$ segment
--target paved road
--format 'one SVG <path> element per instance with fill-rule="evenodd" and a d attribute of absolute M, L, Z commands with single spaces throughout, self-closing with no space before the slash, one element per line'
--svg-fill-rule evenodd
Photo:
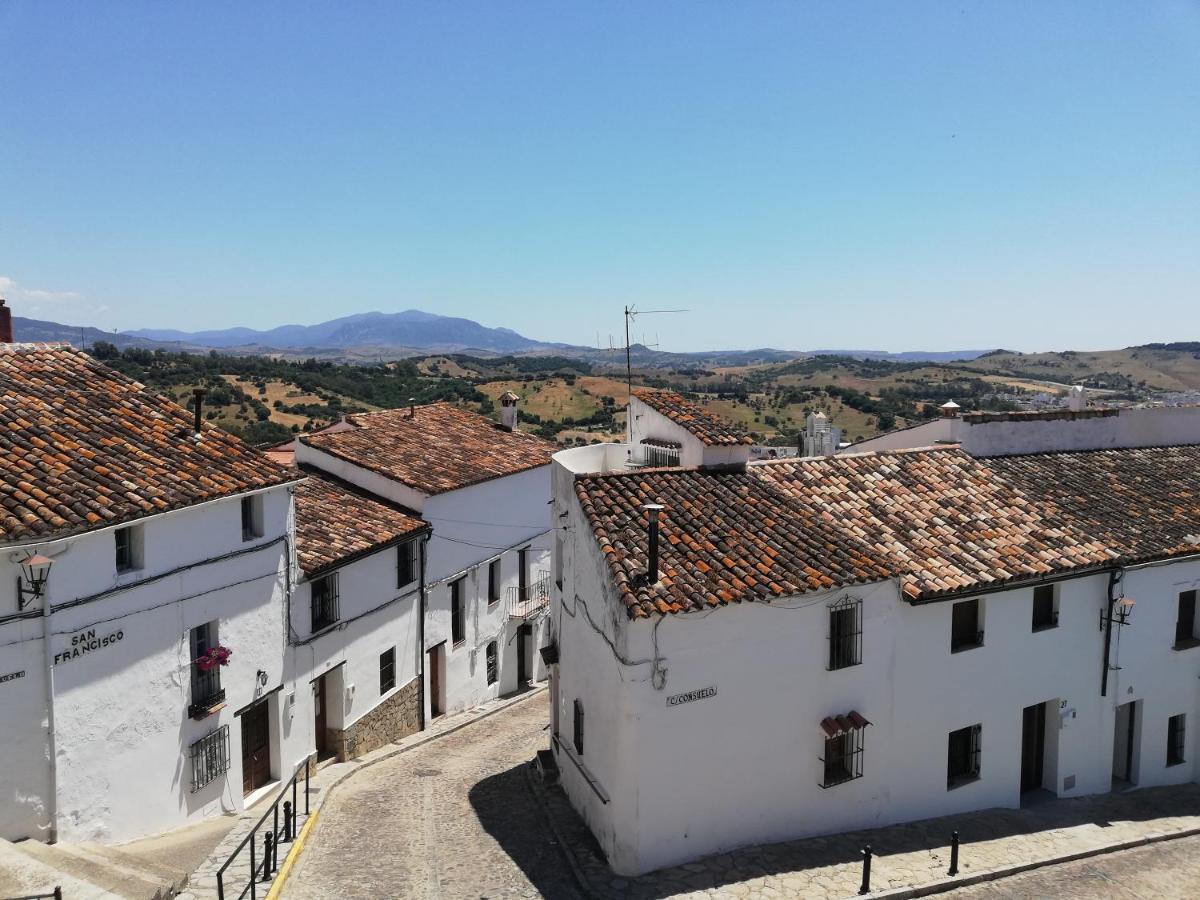
<path fill-rule="evenodd" d="M 542 726 L 548 721 L 547 696 L 542 693 L 446 737 L 364 769 L 335 789 L 282 893 L 285 900 L 380 900 L 384 898 L 531 898 L 543 896 L 573 900 L 581 895 L 529 789 L 523 768 L 548 741 Z"/>
<path fill-rule="evenodd" d="M 1033 871 L 990 883 L 955 891 L 944 895 L 955 900 L 1099 900 L 1195 900 L 1200 897 L 1200 837 L 1190 837 L 1160 843 Z"/>

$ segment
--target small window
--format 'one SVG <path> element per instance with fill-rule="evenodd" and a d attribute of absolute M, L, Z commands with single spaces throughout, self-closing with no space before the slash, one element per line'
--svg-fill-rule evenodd
<path fill-rule="evenodd" d="M 263 526 L 262 519 L 263 499 L 261 495 L 242 497 L 241 507 L 242 541 L 249 541 L 263 536 Z"/>
<path fill-rule="evenodd" d="M 1167 756 L 1167 766 L 1179 765 L 1185 761 L 1184 746 L 1185 724 L 1185 714 L 1179 714 L 1170 717 L 1168 721 Z"/>
<path fill-rule="evenodd" d="M 862 729 L 855 729 L 825 740 L 823 787 L 829 787 L 862 777 Z"/>
<path fill-rule="evenodd" d="M 417 566 L 416 553 L 418 545 L 416 541 L 409 541 L 397 546 L 397 588 L 402 588 L 414 582 L 417 576 Z"/>
<path fill-rule="evenodd" d="M 1058 616 L 1055 587 L 1051 585 L 1042 585 L 1034 588 L 1032 623 L 1032 631 L 1038 631 L 1056 627 L 1058 623 Z"/>
<path fill-rule="evenodd" d="M 217 779 L 230 769 L 229 727 L 225 725 L 211 732 L 191 745 L 190 754 L 192 773 L 192 792 L 196 792 Z"/>
<path fill-rule="evenodd" d="M 981 739 L 981 725 L 977 724 L 951 732 L 948 738 L 948 756 L 947 785 L 950 789 L 977 779 L 980 773 Z"/>
<path fill-rule="evenodd" d="M 452 644 L 458 644 L 465 641 L 465 611 L 464 606 L 465 576 L 451 583 L 451 610 Z"/>
<path fill-rule="evenodd" d="M 500 597 L 502 573 L 501 560 L 498 558 L 490 562 L 488 569 L 488 602 L 491 604 L 499 601 Z"/>
<path fill-rule="evenodd" d="M 336 572 L 314 580 L 311 584 L 311 631 L 315 633 L 335 624 L 339 619 L 339 590 L 338 575 Z"/>
<path fill-rule="evenodd" d="M 983 642 L 983 635 L 980 618 L 979 599 L 973 599 L 954 604 L 952 611 L 952 634 L 951 651 L 956 652 L 981 646 Z"/>
<path fill-rule="evenodd" d="M 834 670 L 856 665 L 861 662 L 861 600 L 846 599 L 837 603 L 830 607 L 829 627 L 829 669 Z"/>
<path fill-rule="evenodd" d="M 494 641 L 488 644 L 486 650 L 486 664 L 487 684 L 491 685 L 496 683 L 498 679 L 498 652 L 497 643 Z"/>
<path fill-rule="evenodd" d="M 142 568 L 142 526 L 130 526 L 115 530 L 115 557 L 116 569 L 118 573 L 132 571 Z"/>
<path fill-rule="evenodd" d="M 1175 645 L 1178 649 L 1196 645 L 1195 617 L 1197 590 L 1189 590 L 1179 594 L 1177 617 L 1175 632 Z"/>
<path fill-rule="evenodd" d="M 379 655 L 380 696 L 392 690 L 395 686 L 396 681 L 395 674 L 395 648 L 390 648 Z"/>
<path fill-rule="evenodd" d="M 563 587 L 564 575 L 564 545 L 563 534 L 564 528 L 556 528 L 555 534 L 553 568 L 554 572 L 554 578 L 557 588 L 561 591 Z"/>
<path fill-rule="evenodd" d="M 580 700 L 576 699 L 574 702 L 574 714 L 573 739 L 574 747 L 578 755 L 582 756 L 584 752 L 584 709 Z"/>
<path fill-rule="evenodd" d="M 518 550 L 518 593 L 520 602 L 525 603 L 529 597 L 529 568 L 528 564 L 529 550 L 528 546 Z"/>

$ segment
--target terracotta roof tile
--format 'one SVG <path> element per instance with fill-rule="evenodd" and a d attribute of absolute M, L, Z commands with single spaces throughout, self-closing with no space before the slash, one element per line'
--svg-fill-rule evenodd
<path fill-rule="evenodd" d="M 295 522 L 297 559 L 303 571 L 310 577 L 330 567 L 376 551 L 406 536 L 413 536 L 431 527 L 413 511 L 389 502 L 318 470 L 304 468 L 303 474 L 309 476 L 295 488 Z"/>
<path fill-rule="evenodd" d="M 0 541 L 61 537 L 247 491 L 285 483 L 294 476 L 219 428 L 205 423 L 199 441 L 193 437 L 193 414 L 68 345 L 2 344 L 0 348 Z"/>
<path fill-rule="evenodd" d="M 711 414 L 698 405 L 673 392 L 641 388 L 633 390 L 634 396 L 653 409 L 680 425 L 707 445 L 732 445 L 753 443 L 753 439 L 730 423 L 726 422 Z"/>
<path fill-rule="evenodd" d="M 415 407 L 410 416 L 410 408 L 347 416 L 352 429 L 302 436 L 302 443 L 402 483 L 430 496 L 549 464 L 557 446 L 533 435 L 508 431 L 492 420 L 444 402 Z"/>

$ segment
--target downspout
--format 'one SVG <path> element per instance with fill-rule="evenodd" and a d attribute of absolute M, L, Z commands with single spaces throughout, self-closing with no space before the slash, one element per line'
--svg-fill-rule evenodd
<path fill-rule="evenodd" d="M 425 620 L 427 604 L 426 573 L 427 545 L 433 532 L 427 531 L 421 539 L 420 546 L 419 610 L 418 619 L 418 675 L 420 682 L 419 730 L 423 731 L 426 727 L 425 708 L 426 687 L 425 664 L 427 653 L 425 645 Z"/>
<path fill-rule="evenodd" d="M 43 603 L 42 617 L 43 623 L 43 651 L 44 655 L 47 721 L 47 744 L 49 756 L 49 790 L 47 800 L 49 844 L 57 843 L 57 822 L 58 810 L 57 793 L 58 787 L 57 764 L 57 747 L 55 723 L 53 668 L 53 657 L 51 643 L 52 632 L 50 623 L 52 613 L 48 588 L 42 599 Z"/>
<path fill-rule="evenodd" d="M 1105 635 L 1101 695 L 1103 697 L 1107 696 L 1107 687 L 1110 664 L 1112 635 L 1113 613 L 1117 600 L 1116 592 L 1124 576 L 1124 568 L 1114 568 L 1110 573 L 1108 591 L 1108 596 Z"/>

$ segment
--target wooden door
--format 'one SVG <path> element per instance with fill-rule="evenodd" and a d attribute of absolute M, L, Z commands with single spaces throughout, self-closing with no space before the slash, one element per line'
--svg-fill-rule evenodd
<path fill-rule="evenodd" d="M 518 666 L 518 682 L 519 686 L 527 685 L 531 678 L 530 670 L 529 645 L 532 632 L 531 626 L 524 624 L 519 627 L 517 638 Z"/>
<path fill-rule="evenodd" d="M 1021 791 L 1025 792 L 1042 788 L 1045 745 L 1045 704 L 1038 704 L 1023 709 L 1022 757 L 1021 764 Z"/>
<path fill-rule="evenodd" d="M 241 716 L 242 767 L 243 771 L 243 794 L 247 795 L 269 783 L 271 779 L 270 754 L 270 731 L 268 713 L 268 702 L 264 700 L 254 705 Z"/>
<path fill-rule="evenodd" d="M 428 650 L 428 660 L 427 667 L 429 683 L 430 703 L 430 719 L 440 717 L 444 711 L 442 699 L 442 677 L 441 666 L 444 644 L 440 644 Z"/>
<path fill-rule="evenodd" d="M 314 682 L 315 740 L 315 747 L 318 759 L 323 759 L 329 756 L 327 733 L 327 702 L 326 679 L 323 675 Z"/>

